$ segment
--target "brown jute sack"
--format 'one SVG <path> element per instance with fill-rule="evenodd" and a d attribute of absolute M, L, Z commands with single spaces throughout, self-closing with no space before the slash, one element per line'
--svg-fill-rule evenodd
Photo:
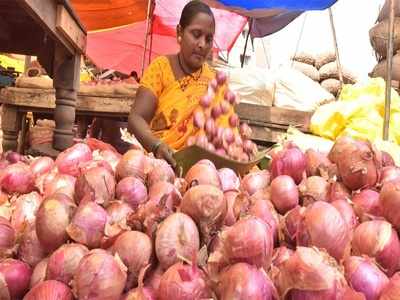
<path fill-rule="evenodd" d="M 293 61 L 292 63 L 292 67 L 297 70 L 301 72 L 308 77 L 315 81 L 319 82 L 320 78 L 319 72 L 314 66 L 304 63 L 296 61 Z"/>
<path fill-rule="evenodd" d="M 328 78 L 330 79 L 326 79 L 321 82 L 321 86 L 329 92 L 335 96 L 337 96 L 338 92 L 339 92 L 341 85 L 340 81 L 336 79 Z"/>
<path fill-rule="evenodd" d="M 393 55 L 392 66 L 392 80 L 395 81 L 400 81 L 400 52 L 398 52 L 394 57 Z M 370 75 L 373 77 L 381 77 L 385 79 L 386 79 L 387 62 L 386 60 L 382 60 L 381 62 L 377 64 Z"/>
<path fill-rule="evenodd" d="M 384 5 L 379 14 L 377 22 L 381 22 L 381 21 L 389 19 L 389 15 L 390 9 L 389 11 L 390 5 L 390 0 L 386 0 Z M 395 9 L 395 17 L 400 17 L 400 1 L 396 0 L 394 1 Z"/>
<path fill-rule="evenodd" d="M 388 40 L 389 20 L 386 20 L 377 24 L 372 28 L 370 29 L 369 33 L 371 44 L 376 52 L 379 59 L 386 58 L 387 54 Z M 395 19 L 393 46 L 395 52 L 400 49 L 400 17 Z"/>
<path fill-rule="evenodd" d="M 298 53 L 293 56 L 292 56 L 291 60 L 298 62 L 303 63 L 314 66 L 315 62 L 315 57 L 311 54 L 305 52 L 302 52 Z"/>
<path fill-rule="evenodd" d="M 336 60 L 336 56 L 334 52 L 327 52 L 323 53 L 316 55 L 315 60 L 315 67 L 318 69 L 327 64 Z"/>
<path fill-rule="evenodd" d="M 336 61 L 329 63 L 321 67 L 319 71 L 320 75 L 320 80 L 322 81 L 330 78 L 335 79 L 339 79 L 339 74 Z M 343 79 L 344 83 L 349 84 L 354 84 L 356 81 L 355 77 L 348 71 L 347 70 L 343 68 L 342 71 Z"/>

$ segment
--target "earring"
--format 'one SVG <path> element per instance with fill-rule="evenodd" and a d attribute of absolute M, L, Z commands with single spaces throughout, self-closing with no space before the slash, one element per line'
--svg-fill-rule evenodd
<path fill-rule="evenodd" d="M 182 40 L 182 39 L 179 35 L 178 40 L 179 44 Z"/>

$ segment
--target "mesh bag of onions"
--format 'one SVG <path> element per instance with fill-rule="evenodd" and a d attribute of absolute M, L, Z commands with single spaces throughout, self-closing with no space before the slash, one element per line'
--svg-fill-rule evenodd
<path fill-rule="evenodd" d="M 171 300 L 209 299 L 222 300 L 318 300 L 387 300 L 400 299 L 400 242 L 398 234 L 400 227 L 400 170 L 388 154 L 377 150 L 368 142 L 341 136 L 327 154 L 311 148 L 304 152 L 291 142 L 275 148 L 270 153 L 272 160 L 268 170 L 255 170 L 241 178 L 232 170 L 225 168 L 219 169 L 209 160 L 201 160 L 190 168 L 184 178 L 178 178 L 167 162 L 157 159 L 137 149 L 128 151 L 122 156 L 110 148 L 105 150 L 79 143 L 64 151 L 54 160 L 47 157 L 30 158 L 13 152 L 1 153 L 0 161 L 0 300 Z"/>
<path fill-rule="evenodd" d="M 245 162 L 252 160 L 257 155 L 257 146 L 250 140 L 252 133 L 251 128 L 245 123 L 240 124 L 238 115 L 234 111 L 234 106 L 239 103 L 237 96 L 229 88 L 226 74 L 218 70 L 215 78 L 209 84 L 207 94 L 200 98 L 200 107 L 193 113 L 193 121 L 194 127 L 198 129 L 197 135 L 189 137 L 187 141 L 188 146 L 195 144 L 218 155 L 230 158 L 234 160 Z M 224 124 L 230 125 L 224 128 Z"/>

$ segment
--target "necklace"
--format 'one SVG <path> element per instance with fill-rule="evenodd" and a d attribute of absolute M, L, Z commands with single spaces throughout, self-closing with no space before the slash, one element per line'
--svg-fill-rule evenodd
<path fill-rule="evenodd" d="M 203 67 L 202 65 L 196 77 L 192 74 L 194 73 L 187 72 L 183 66 L 179 53 L 177 56 L 179 65 L 181 69 L 185 76 L 181 79 L 179 81 L 180 87 L 183 92 L 190 83 L 190 80 L 193 79 L 194 81 L 198 81 L 200 79 L 202 72 Z"/>

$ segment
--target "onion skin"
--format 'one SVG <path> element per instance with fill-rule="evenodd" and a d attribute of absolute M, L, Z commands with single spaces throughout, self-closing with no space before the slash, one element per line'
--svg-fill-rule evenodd
<path fill-rule="evenodd" d="M 379 193 L 373 190 L 366 189 L 358 193 L 354 194 L 352 200 L 354 207 L 355 212 L 362 222 L 363 221 L 367 220 L 374 216 L 378 217 L 382 216 L 382 209 L 379 198 L 380 198 Z"/>
<path fill-rule="evenodd" d="M 145 162 L 146 158 L 143 152 L 139 150 L 129 150 L 123 155 L 118 164 L 116 168 L 116 176 L 120 180 L 126 177 L 136 177 L 144 181 L 146 176 L 145 173 Z"/>
<path fill-rule="evenodd" d="M 16 241 L 16 236 L 15 231 L 11 224 L 8 220 L 3 217 L 0 217 L 0 252 L 13 248 Z"/>
<path fill-rule="evenodd" d="M 133 210 L 127 203 L 120 201 L 112 201 L 106 210 L 108 215 L 108 221 L 110 225 L 117 225 L 123 227 L 121 228 L 125 228 L 128 215 L 133 212 Z"/>
<path fill-rule="evenodd" d="M 300 224 L 303 219 L 305 211 L 305 207 L 297 206 L 296 207 L 288 212 L 284 217 L 283 221 L 284 221 L 282 230 L 283 230 L 285 238 L 286 243 L 287 243 L 292 246 L 295 246 L 296 244 L 297 239 L 297 235 Z"/>
<path fill-rule="evenodd" d="M 114 173 L 116 173 L 116 168 L 118 164 L 120 159 L 121 159 L 122 155 L 116 152 L 111 150 L 106 149 L 100 151 L 99 154 L 102 158 L 104 160 L 109 163 L 109 164 L 113 170 Z"/>
<path fill-rule="evenodd" d="M 213 236 L 217 233 L 222 226 L 227 212 L 227 203 L 222 191 L 215 187 L 210 185 L 199 185 L 191 188 L 186 192 L 182 200 L 180 208 L 181 211 L 189 216 L 195 221 L 199 228 L 203 243 L 208 244 Z"/>
<path fill-rule="evenodd" d="M 116 240 L 113 245 L 111 249 L 113 254 L 118 254 L 122 261 L 128 269 L 128 276 L 127 287 L 131 288 L 136 285 L 137 287 L 140 270 L 145 267 L 150 263 L 152 257 L 153 249 L 152 242 L 150 238 L 145 234 L 141 232 L 135 231 L 129 231 L 121 234 Z"/>
<path fill-rule="evenodd" d="M 224 221 L 224 225 L 228 226 L 232 226 L 237 221 L 239 217 L 239 213 L 235 211 L 236 202 L 237 196 L 238 198 L 239 193 L 234 191 L 224 192 L 224 197 L 227 204 L 227 210 L 226 215 Z"/>
<path fill-rule="evenodd" d="M 114 257 L 104 250 L 97 249 L 91 251 L 83 257 L 75 274 L 74 279 L 74 288 L 76 291 L 79 299 L 106 300 L 110 300 L 119 299 L 123 292 L 126 282 L 127 275 L 123 265 L 120 264 Z"/>
<path fill-rule="evenodd" d="M 30 168 L 34 176 L 37 177 L 46 173 L 50 172 L 54 165 L 54 160 L 49 157 L 38 157 L 40 158 L 36 158 L 30 165 Z"/>
<path fill-rule="evenodd" d="M 222 168 L 218 170 L 218 174 L 221 182 L 221 187 L 223 192 L 234 191 L 239 191 L 240 185 L 240 180 L 239 178 L 233 170 L 228 168 Z"/>
<path fill-rule="evenodd" d="M 289 176 L 285 175 L 281 175 L 272 180 L 271 185 L 271 200 L 275 207 L 279 213 L 284 214 L 295 207 L 299 204 L 299 191 L 293 179 Z"/>
<path fill-rule="evenodd" d="M 395 162 L 393 158 L 388 152 L 382 151 L 381 150 L 382 162 L 382 167 L 393 166 L 395 166 Z"/>
<path fill-rule="evenodd" d="M 294 251 L 290 249 L 285 246 L 281 246 L 279 247 L 274 249 L 272 260 L 272 264 L 273 266 L 278 267 L 288 259 L 294 254 Z"/>
<path fill-rule="evenodd" d="M 85 246 L 78 244 L 72 243 L 70 244 L 66 244 L 57 249 L 54 253 L 50 255 L 47 266 L 46 275 L 46 280 L 56 280 L 64 283 L 68 285 L 71 281 L 78 267 L 81 260 L 89 251 Z"/>
<path fill-rule="evenodd" d="M 155 293 L 152 289 L 145 287 L 139 287 L 137 288 L 132 290 L 127 293 L 121 300 L 156 300 Z"/>
<path fill-rule="evenodd" d="M 28 166 L 21 162 L 17 162 L 19 163 L 12 164 L 8 166 L 1 172 L 0 179 L 0 188 L 8 193 L 16 193 L 23 194 L 31 192 L 34 188 L 34 178 L 33 174 Z"/>
<path fill-rule="evenodd" d="M 70 198 L 63 194 L 55 194 L 45 199 L 44 199 L 38 210 L 36 218 L 36 230 L 37 236 L 42 246 L 46 252 L 51 252 L 55 250 L 68 240 L 68 235 L 66 230 L 76 209 L 76 206 Z"/>
<path fill-rule="evenodd" d="M 166 269 L 179 261 L 178 255 L 187 259 L 190 260 L 195 253 L 199 250 L 200 242 L 199 233 L 196 225 L 190 217 L 182 213 L 174 213 L 164 220 L 160 225 L 156 233 L 155 246 L 155 251 L 161 266 Z"/>
<path fill-rule="evenodd" d="M 120 181 L 117 185 L 116 190 L 116 195 L 117 199 L 125 202 L 130 205 L 132 209 L 136 209 L 141 204 L 146 202 L 148 196 L 147 192 L 147 188 L 141 180 L 134 177 L 126 177 Z"/>
<path fill-rule="evenodd" d="M 366 255 L 370 257 L 375 258 L 377 263 L 385 270 L 387 275 L 390 276 L 395 272 L 400 269 L 400 264 L 399 260 L 400 252 L 400 243 L 397 232 L 392 227 L 390 223 L 382 220 L 374 220 L 372 221 L 364 222 L 357 227 L 353 234 L 352 249 L 354 255 Z"/>
<path fill-rule="evenodd" d="M 248 174 L 242 179 L 241 186 L 242 191 L 246 192 L 249 196 L 253 195 L 254 194 L 260 190 L 267 188 L 270 184 L 271 182 L 271 177 L 270 173 L 266 170 L 262 170 L 264 171 L 253 172 Z"/>
<path fill-rule="evenodd" d="M 64 174 L 57 174 L 49 181 L 45 180 L 44 187 L 44 196 L 47 197 L 51 196 L 56 193 L 62 193 L 71 198 L 72 199 L 74 199 L 76 178 L 72 176 Z"/>
<path fill-rule="evenodd" d="M 382 300 L 393 300 L 400 299 L 400 273 L 397 273 L 393 275 L 390 280 L 386 287 L 384 289 L 379 299 Z"/>
<path fill-rule="evenodd" d="M 352 207 L 349 203 L 348 201 L 342 200 L 338 200 L 331 203 L 339 212 L 350 230 L 351 230 L 355 229 L 358 225 L 359 223 L 354 211 Z"/>
<path fill-rule="evenodd" d="M 31 289 L 36 285 L 46 280 L 48 258 L 45 258 L 39 262 L 35 267 L 33 270 L 33 271 L 30 282 L 30 289 Z"/>
<path fill-rule="evenodd" d="M 92 153 L 90 148 L 87 144 L 79 143 L 65 150 L 59 154 L 55 162 L 55 166 L 56 165 L 60 173 L 65 174 L 76 177 L 80 175 L 79 165 L 83 163 L 87 162 L 93 159 Z"/>
<path fill-rule="evenodd" d="M 278 239 L 279 217 L 272 204 L 272 203 L 267 200 L 259 199 L 258 199 L 251 203 L 250 206 L 248 213 L 250 215 L 256 217 L 260 219 L 269 226 L 270 229 L 273 234 L 273 240 L 275 241 L 279 240 Z"/>
<path fill-rule="evenodd" d="M 164 272 L 161 266 L 159 264 L 155 269 L 155 270 L 150 271 L 145 281 L 145 285 L 150 287 L 152 290 L 157 291 L 158 291 L 161 279 L 162 276 Z"/>
<path fill-rule="evenodd" d="M 192 187 L 196 185 L 212 185 L 221 188 L 221 184 L 218 172 L 215 167 L 206 164 L 200 163 L 196 163 L 198 164 L 193 165 L 188 171 L 185 177 L 186 182 L 188 183 L 189 187 Z"/>
<path fill-rule="evenodd" d="M 108 203 L 115 198 L 115 187 L 116 183 L 113 175 L 106 168 L 102 167 L 95 167 L 86 171 L 81 175 L 78 178 L 75 185 L 75 201 L 79 204 L 82 200 L 89 201 L 94 201 L 99 204 L 104 206 L 108 206 Z"/>
<path fill-rule="evenodd" d="M 387 166 L 383 168 L 382 167 L 380 174 L 380 185 L 382 186 L 387 183 L 392 181 L 397 182 L 395 181 L 399 182 L 400 180 L 400 168 L 399 168 L 395 166 Z"/>
<path fill-rule="evenodd" d="M 355 291 L 363 293 L 367 300 L 378 300 L 382 292 L 385 287 L 389 282 L 389 280 L 385 274 L 369 259 L 356 256 L 352 256 L 347 258 L 344 263 L 346 279 Z"/>
<path fill-rule="evenodd" d="M 328 159 L 327 155 L 309 148 L 305 153 L 306 163 L 306 173 L 308 177 L 313 176 L 322 176 L 324 172 L 328 171 L 332 166 L 332 162 Z"/>
<path fill-rule="evenodd" d="M 68 226 L 66 230 L 71 239 L 78 243 L 82 244 L 86 246 L 91 249 L 100 247 L 102 239 L 105 234 L 105 229 L 107 222 L 107 212 L 99 205 L 93 202 L 86 202 L 80 204 L 71 222 Z"/>
<path fill-rule="evenodd" d="M 328 200 L 329 202 L 333 202 L 337 200 L 347 200 L 351 199 L 351 194 L 347 187 L 343 184 L 343 183 L 334 181 L 330 184 Z"/>
<path fill-rule="evenodd" d="M 46 252 L 42 246 L 38 238 L 36 233 L 36 229 L 34 224 L 29 224 L 25 229 L 21 237 L 20 244 L 18 248 L 18 256 L 20 260 L 28 264 L 32 267 L 35 267 L 40 261 L 46 257 Z"/>
<path fill-rule="evenodd" d="M 306 208 L 303 219 L 299 225 L 297 236 L 297 246 L 313 246 L 326 249 L 328 253 L 339 261 L 343 258 L 349 256 L 351 236 L 347 225 L 338 210 L 329 203 L 319 201 L 312 204 Z"/>
<path fill-rule="evenodd" d="M 33 192 L 28 194 L 22 195 L 13 203 L 13 212 L 11 218 L 11 224 L 16 231 L 19 236 L 23 231 L 26 226 L 34 223 L 36 219 L 36 215 L 41 203 L 43 200 L 41 196 L 37 192 Z"/>
<path fill-rule="evenodd" d="M 300 193 L 300 197 L 302 200 L 304 206 L 308 206 L 307 205 L 317 201 L 328 201 L 328 197 L 330 185 L 325 179 L 319 176 L 312 176 L 303 180 L 300 184 L 298 188 Z"/>
<path fill-rule="evenodd" d="M 12 259 L 5 259 L 0 262 L 0 285 L 4 283 L 7 289 L 11 300 L 16 300 L 22 298 L 28 290 L 32 273 L 31 267 L 25 263 L 18 260 Z M 4 291 L 0 291 L 1 295 Z"/>
<path fill-rule="evenodd" d="M 153 162 L 153 168 L 149 173 L 147 177 L 147 183 L 150 187 L 151 186 L 157 182 L 160 181 L 166 181 L 172 183 L 174 183 L 175 179 L 175 174 L 173 169 L 172 168 L 166 161 L 158 159 L 154 159 Z"/>
<path fill-rule="evenodd" d="M 398 231 L 400 228 L 400 183 L 395 183 L 392 182 L 385 184 L 381 190 L 379 200 L 383 211 L 383 215 Z"/>
<path fill-rule="evenodd" d="M 66 285 L 58 281 L 52 280 L 48 280 L 38 284 L 32 289 L 29 293 L 25 295 L 24 300 L 73 300 L 74 298 L 71 289 Z"/>

